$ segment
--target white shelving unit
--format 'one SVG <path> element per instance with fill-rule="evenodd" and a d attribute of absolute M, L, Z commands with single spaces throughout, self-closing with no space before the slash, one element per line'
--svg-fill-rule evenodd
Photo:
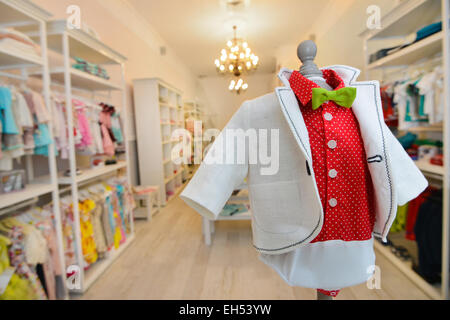
<path fill-rule="evenodd" d="M 199 123 L 200 121 L 202 130 L 205 130 L 205 112 L 197 100 L 189 100 L 184 102 L 185 116 L 185 127 L 191 134 L 194 138 L 194 127 L 196 122 Z M 203 141 L 197 141 L 196 143 L 194 139 L 192 154 L 192 163 L 186 166 L 186 170 L 183 174 L 183 179 L 190 179 L 198 168 L 202 158 L 198 159 L 194 159 L 195 155 L 194 150 L 194 144 L 197 143 L 197 148 L 201 147 L 202 152 L 204 145 Z"/>
<path fill-rule="evenodd" d="M 49 66 L 47 56 L 47 22 L 51 16 L 49 13 L 27 0 L 0 0 L 0 27 L 14 28 L 19 30 L 24 27 L 36 33 L 36 41 L 40 46 L 40 54 L 32 55 L 28 52 L 22 52 L 16 48 L 6 48 L 0 47 L 0 77 L 7 77 L 22 81 L 25 84 L 28 80 L 30 68 L 38 68 L 42 75 L 42 90 L 44 99 L 47 106 L 50 106 L 50 87 Z M 38 198 L 45 195 L 51 194 L 53 205 L 53 210 L 56 226 L 56 235 L 59 240 L 58 253 L 61 266 L 65 270 L 63 246 L 62 245 L 62 234 L 58 184 L 57 181 L 58 176 L 54 145 L 50 144 L 48 147 L 48 175 L 38 177 L 34 175 L 33 164 L 33 156 L 25 156 L 26 160 L 26 170 L 28 182 L 24 190 L 8 194 L 0 195 L 0 208 L 2 212 L 7 212 L 11 208 L 18 208 L 30 200 Z M 48 123 L 50 137 L 53 141 L 53 135 L 52 122 Z M 66 298 L 67 294 L 65 287 L 64 289 L 63 296 L 57 297 L 62 299 Z M 14 71 L 20 71 L 20 77 Z"/>
<path fill-rule="evenodd" d="M 127 118 L 124 66 L 126 58 L 106 45 L 80 29 L 68 29 L 65 19 L 58 21 L 52 21 L 48 23 L 48 44 L 50 49 L 62 55 L 63 59 L 63 66 L 52 67 L 49 72 L 51 79 L 51 84 L 64 87 L 66 106 L 72 106 L 73 90 L 80 90 L 93 96 L 102 92 L 110 95 L 113 90 L 121 94 L 121 104 L 119 108 L 124 134 L 128 133 L 127 127 L 128 123 Z M 128 151 L 127 140 L 124 136 L 125 150 L 125 159 L 120 161 L 113 165 L 106 165 L 93 168 L 80 168 L 83 172 L 77 176 L 77 159 L 73 131 L 73 112 L 67 112 L 67 119 L 69 138 L 69 162 L 70 176 L 64 176 L 61 172 L 56 179 L 61 186 L 70 186 L 69 190 L 65 187 L 64 191 L 71 191 L 72 203 L 79 203 L 79 189 L 84 185 L 91 182 L 101 181 L 121 170 L 127 170 L 127 180 L 131 187 L 131 181 L 128 166 L 130 157 Z M 99 260 L 84 270 L 84 259 L 82 251 L 79 208 L 76 204 L 73 208 L 76 249 L 76 256 L 80 272 L 79 277 L 81 286 L 71 291 L 78 293 L 84 293 L 92 284 L 130 244 L 134 238 L 134 228 L 132 214 L 129 222 L 131 227 L 131 234 L 127 236 L 127 241 L 116 250 L 109 252 L 105 258 Z M 114 66 L 120 68 L 120 80 L 117 84 L 112 80 L 107 80 L 72 68 L 71 62 L 74 57 L 80 57 L 90 62 L 109 67 Z M 32 75 L 40 78 L 43 73 L 37 72 Z"/>
<path fill-rule="evenodd" d="M 134 91 L 136 130 L 139 137 L 138 141 L 138 152 L 140 179 L 140 185 L 158 185 L 160 188 L 160 204 L 164 205 L 180 193 L 184 185 L 183 183 L 182 174 L 185 169 L 184 163 L 176 164 L 173 160 L 180 159 L 182 155 L 178 152 L 177 154 L 172 154 L 173 150 L 183 142 L 179 135 L 180 131 L 184 132 L 184 108 L 182 100 L 182 92 L 158 78 L 151 78 L 149 79 L 139 79 L 133 80 L 134 87 Z"/>
<path fill-rule="evenodd" d="M 450 219 L 450 173 L 449 169 L 450 161 L 450 56 L 450 38 L 449 21 L 450 5 L 449 0 L 405 0 L 381 19 L 382 29 L 368 29 L 361 34 L 364 39 L 365 69 L 366 78 L 370 80 L 372 71 L 390 68 L 400 68 L 418 62 L 425 61 L 441 54 L 443 63 L 444 75 L 444 90 L 445 112 L 443 127 L 427 127 L 415 128 L 414 132 L 432 132 L 437 133 L 442 132 L 444 144 L 444 167 L 421 161 L 415 162 L 426 176 L 442 179 L 443 185 L 443 207 L 442 270 L 441 274 L 442 280 L 440 288 L 432 286 L 422 279 L 418 274 L 413 271 L 409 265 L 398 258 L 380 244 L 376 244 L 376 248 L 396 265 L 403 272 L 432 298 L 449 299 L 449 281 Z M 374 62 L 369 63 L 369 44 L 374 40 L 381 40 L 398 37 L 402 38 L 416 31 L 420 28 L 435 21 L 438 16 L 442 22 L 443 27 L 441 32 L 435 34 Z"/>
<path fill-rule="evenodd" d="M 72 88 L 76 89 L 98 91 L 104 91 L 121 90 L 121 86 L 110 81 L 87 73 L 76 69 L 71 68 L 69 71 L 71 78 Z M 65 76 L 64 67 L 50 68 L 50 74 L 51 78 L 54 83 L 64 84 L 64 78 Z M 37 73 L 36 76 L 40 76 Z"/>
<path fill-rule="evenodd" d="M 230 216 L 225 216 L 219 215 L 216 220 L 210 220 L 206 218 L 202 218 L 202 231 L 204 236 L 204 240 L 206 245 L 211 245 L 211 236 L 215 231 L 215 221 L 237 221 L 252 220 L 252 215 L 251 210 L 247 210 L 249 211 L 238 214 Z M 243 184 L 239 186 L 236 190 L 240 190 L 239 195 L 231 196 L 227 203 L 230 204 L 248 204 L 249 200 L 248 193 L 244 195 L 240 194 L 243 192 L 247 192 L 248 188 L 247 184 L 243 182 Z"/>

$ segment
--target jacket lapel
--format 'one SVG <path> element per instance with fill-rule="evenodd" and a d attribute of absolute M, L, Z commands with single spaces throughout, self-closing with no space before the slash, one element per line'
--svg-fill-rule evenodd
<path fill-rule="evenodd" d="M 338 65 L 323 68 L 335 70 L 343 80 L 346 86 L 357 88 L 357 95 L 352 107 L 353 112 L 358 121 L 363 140 L 372 180 L 375 187 L 376 211 L 376 219 L 374 229 L 374 234 L 385 239 L 390 225 L 395 217 L 397 198 L 392 175 L 390 156 L 388 151 L 387 134 L 384 124 L 383 114 L 379 92 L 379 85 L 377 81 L 370 81 L 360 82 L 356 81 L 360 70 L 347 66 Z M 278 76 L 285 86 L 275 89 L 283 113 L 296 140 L 307 160 L 311 161 L 311 151 L 307 129 L 296 97 L 290 86 L 289 81 L 291 70 L 282 68 Z"/>
<path fill-rule="evenodd" d="M 312 158 L 311 153 L 309 138 L 306 126 L 295 94 L 290 87 L 289 79 L 292 71 L 286 68 L 282 68 L 278 75 L 278 76 L 285 87 L 279 87 L 275 89 L 276 94 L 279 100 L 282 111 L 286 119 L 290 129 L 294 136 L 301 150 L 304 154 L 307 160 L 311 161 Z M 336 65 L 334 66 L 326 67 L 321 69 L 331 69 L 337 72 L 339 76 L 343 79 L 346 86 L 351 86 L 361 72 L 357 69 L 341 65 Z"/>
<path fill-rule="evenodd" d="M 307 129 L 302 115 L 300 109 L 297 99 L 294 93 L 290 87 L 279 87 L 275 90 L 279 100 L 282 111 L 286 119 L 290 129 L 294 136 L 301 150 L 304 154 L 306 159 L 310 162 L 312 158 L 309 139 Z"/>

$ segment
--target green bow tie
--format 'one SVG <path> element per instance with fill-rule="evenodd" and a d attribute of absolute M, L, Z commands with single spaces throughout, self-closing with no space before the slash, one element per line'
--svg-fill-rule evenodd
<path fill-rule="evenodd" d="M 331 100 L 342 107 L 351 108 L 354 101 L 356 97 L 356 88 L 352 87 L 347 87 L 334 91 L 329 91 L 325 89 L 321 88 L 312 88 L 312 107 L 314 111 L 321 106 L 325 101 Z"/>

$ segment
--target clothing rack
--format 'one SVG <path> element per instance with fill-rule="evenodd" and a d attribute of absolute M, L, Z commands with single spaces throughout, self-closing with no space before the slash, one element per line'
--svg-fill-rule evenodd
<path fill-rule="evenodd" d="M 18 80 L 24 81 L 28 80 L 28 77 L 20 75 L 12 74 L 13 73 L 4 72 L 0 71 L 0 77 L 5 77 Z"/>
<path fill-rule="evenodd" d="M 50 84 L 49 69 L 47 51 L 47 22 L 51 16 L 48 12 L 35 5 L 31 2 L 27 0 L 0 0 L 0 27 L 8 27 L 15 28 L 19 31 L 24 31 L 20 28 L 25 28 L 36 33 L 35 41 L 40 45 L 40 54 L 32 55 L 22 50 L 5 50 L 0 47 L 0 70 L 2 70 L 1 76 L 25 82 L 29 77 L 29 70 L 38 68 L 42 75 L 42 90 L 45 103 L 49 106 L 50 98 Z M 29 182 L 23 190 L 8 194 L 0 195 L 0 210 L 11 210 L 11 208 L 22 208 L 30 203 L 34 199 L 44 195 L 51 194 L 56 227 L 56 237 L 62 240 L 62 235 L 58 185 L 57 180 L 58 175 L 56 162 L 55 151 L 52 143 L 48 147 L 48 166 L 49 176 L 35 178 L 33 170 L 31 156 L 26 156 L 27 162 L 26 170 Z M 65 270 L 64 261 L 64 254 L 61 240 L 58 244 L 58 256 L 63 270 Z M 51 121 L 48 125 L 50 138 L 53 142 L 53 129 Z M 5 72 L 14 70 L 20 71 L 21 75 Z M 67 293 L 64 287 L 63 296 L 58 298 L 63 299 L 67 297 Z"/>
<path fill-rule="evenodd" d="M 417 166 L 423 171 L 424 175 L 442 180 L 443 188 L 443 206 L 442 219 L 443 226 L 442 235 L 442 257 L 441 284 L 438 290 L 423 279 L 406 264 L 381 245 L 376 244 L 377 249 L 382 253 L 419 287 L 433 299 L 449 299 L 450 259 L 450 159 L 450 33 L 448 16 L 450 16 L 450 0 L 405 0 L 384 16 L 381 20 L 382 29 L 366 29 L 361 35 L 364 41 L 363 47 L 365 58 L 365 64 L 364 69 L 367 80 L 372 79 L 373 71 L 384 70 L 394 68 L 398 74 L 400 68 L 404 68 L 406 72 L 413 68 L 419 69 L 442 61 L 444 77 L 444 91 L 443 95 L 445 112 L 444 117 L 443 136 L 444 166 L 439 169 L 428 166 Z M 395 37 L 404 37 L 424 26 L 431 23 L 436 22 L 436 18 L 442 21 L 442 31 L 438 32 L 378 60 L 373 62 L 369 62 L 369 44 L 373 41 L 377 41 Z"/>
<path fill-rule="evenodd" d="M 33 205 L 37 203 L 38 202 L 38 198 L 34 198 L 9 207 L 1 209 L 0 212 L 0 217 L 4 217 L 3 216 L 13 212 Z"/>
<path fill-rule="evenodd" d="M 76 155 L 73 119 L 73 112 L 66 112 L 67 129 L 69 133 L 69 157 L 68 161 L 70 173 L 70 177 L 60 176 L 58 182 L 64 193 L 70 190 L 71 202 L 75 204 L 79 203 L 80 197 L 80 189 L 87 184 L 95 181 L 99 181 L 123 169 L 127 170 L 127 182 L 131 187 L 131 180 L 129 167 L 130 159 L 126 135 L 129 131 L 126 108 L 126 92 L 124 66 L 126 58 L 91 35 L 80 29 L 69 29 L 65 19 L 48 22 L 47 27 L 52 37 L 50 44 L 50 49 L 63 56 L 63 66 L 54 67 L 49 71 L 52 81 L 50 85 L 64 89 L 63 97 L 67 106 L 72 106 L 72 98 L 88 101 L 88 98 L 77 96 L 73 91 L 77 91 L 90 96 L 93 100 L 100 92 L 111 98 L 111 92 L 116 91 L 121 94 L 120 113 L 123 130 L 125 149 L 125 159 L 114 165 L 89 168 L 80 168 L 84 171 L 81 175 L 77 175 L 77 159 Z M 134 226 L 131 218 L 130 224 L 132 233 L 127 237 L 127 242 L 107 258 L 98 261 L 87 270 L 81 267 L 78 275 L 80 282 L 80 287 L 71 287 L 70 291 L 76 293 L 84 293 L 124 250 L 134 240 Z M 116 84 L 111 80 L 107 80 L 73 68 L 70 61 L 74 57 L 82 58 L 95 57 L 96 63 L 100 65 L 108 65 L 119 68 L 121 77 L 120 84 Z M 83 265 L 84 259 L 82 249 L 79 206 L 75 205 L 73 208 L 75 241 L 76 245 L 76 259 L 79 267 Z M 33 73 L 34 77 L 42 77 L 42 73 Z M 36 35 L 29 33 L 33 39 Z"/>
<path fill-rule="evenodd" d="M 386 72 L 386 69 L 381 69 L 382 74 L 381 75 L 381 82 L 385 82 L 386 77 L 389 81 L 402 80 L 409 75 L 407 74 L 411 72 L 418 73 L 428 71 L 433 68 L 437 66 L 442 64 L 442 55 L 429 59 L 426 59 L 416 63 L 409 65 L 403 66 L 399 66 L 396 68 L 392 68 L 395 70 L 390 72 Z M 416 78 L 417 74 L 415 75 L 411 75 L 412 78 Z M 391 75 L 394 78 L 390 78 Z"/>

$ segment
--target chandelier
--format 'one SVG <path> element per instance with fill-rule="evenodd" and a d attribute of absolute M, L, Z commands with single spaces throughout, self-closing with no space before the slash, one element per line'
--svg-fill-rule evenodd
<path fill-rule="evenodd" d="M 233 25 L 234 35 L 233 39 L 229 40 L 225 49 L 222 49 L 220 58 L 215 60 L 215 64 L 218 72 L 221 74 L 231 74 L 235 79 L 231 80 L 229 87 L 229 91 L 234 91 L 239 94 L 241 91 L 245 91 L 248 87 L 248 85 L 241 77 L 242 73 L 247 73 L 257 69 L 259 62 L 259 57 L 254 54 L 250 48 L 247 42 L 242 39 L 237 37 L 236 33 L 237 27 Z"/>

